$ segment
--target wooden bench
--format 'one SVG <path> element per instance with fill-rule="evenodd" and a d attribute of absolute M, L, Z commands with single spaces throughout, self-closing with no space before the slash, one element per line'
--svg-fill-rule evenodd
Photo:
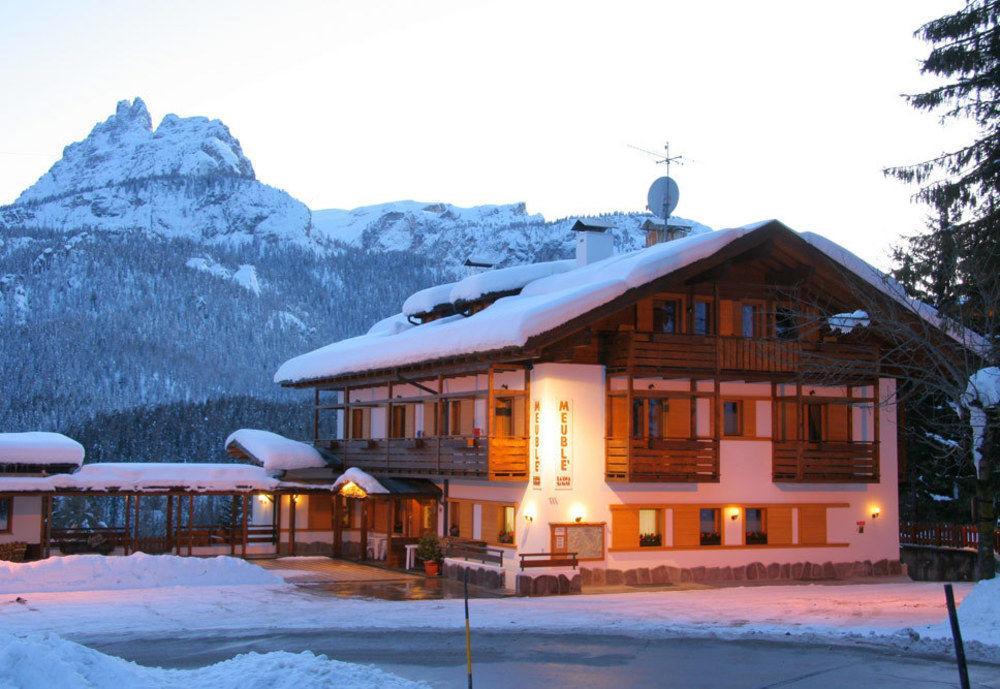
<path fill-rule="evenodd" d="M 568 552 L 566 553 L 524 553 L 520 555 L 521 560 L 520 565 L 521 569 L 547 567 L 571 567 L 575 570 L 579 564 L 576 552 Z"/>

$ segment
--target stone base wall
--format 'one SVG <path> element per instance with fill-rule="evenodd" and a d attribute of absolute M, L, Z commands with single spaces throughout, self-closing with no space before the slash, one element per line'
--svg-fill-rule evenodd
<path fill-rule="evenodd" d="M 536 596 L 557 595 L 580 594 L 583 583 L 582 571 L 574 572 L 570 575 L 563 574 L 555 575 L 536 575 L 518 574 L 516 578 L 516 595 L 521 596 Z"/>
<path fill-rule="evenodd" d="M 901 559 L 906 566 L 910 577 L 918 581 L 976 581 L 977 553 L 972 550 L 967 550 L 903 545 L 901 549 Z"/>
<path fill-rule="evenodd" d="M 758 562 L 743 566 L 679 568 L 661 565 L 653 568 L 613 569 L 582 568 L 580 574 L 582 586 L 628 585 L 635 586 L 694 582 L 699 583 L 717 583 L 747 581 L 772 581 L 776 583 L 800 581 L 842 580 L 862 577 L 885 576 L 897 576 L 905 574 L 905 566 L 897 560 L 881 560 L 874 563 L 868 560 L 842 563 L 825 562 L 821 564 L 808 562 L 785 564 L 772 563 L 768 565 Z"/>
<path fill-rule="evenodd" d="M 464 564 L 453 561 L 445 561 L 442 566 L 442 575 L 446 578 L 463 583 L 467 569 L 469 584 L 490 590 L 498 591 L 505 589 L 505 581 L 504 572 L 500 570 L 478 566 L 472 563 Z"/>

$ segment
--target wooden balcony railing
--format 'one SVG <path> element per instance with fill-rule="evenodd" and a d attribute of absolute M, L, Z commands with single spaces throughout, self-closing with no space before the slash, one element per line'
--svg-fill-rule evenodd
<path fill-rule="evenodd" d="M 773 445 L 772 464 L 773 482 L 825 483 L 877 483 L 879 479 L 879 468 L 877 444 L 872 442 L 831 442 L 813 443 L 802 441 L 775 441 Z"/>
<path fill-rule="evenodd" d="M 939 547 L 963 549 L 977 549 L 979 541 L 979 532 L 977 527 L 973 525 L 965 525 L 934 523 L 900 522 L 900 545 L 909 545 Z M 993 536 L 994 549 L 1000 551 L 1000 529 L 996 529 Z"/>
<path fill-rule="evenodd" d="M 365 439 L 337 440 L 324 443 L 343 460 L 345 467 L 357 467 L 363 470 L 388 474 L 458 476 L 486 478 L 498 480 L 524 480 L 528 473 L 528 438 L 507 437 L 503 438 L 429 437 L 425 438 Z"/>
<path fill-rule="evenodd" d="M 608 339 L 603 348 L 602 357 L 607 366 L 612 369 L 637 371 L 663 369 L 688 370 L 703 372 L 719 371 L 730 372 L 799 373 L 806 375 L 827 374 L 839 376 L 874 377 L 877 373 L 877 353 L 872 347 L 836 342 L 806 342 L 735 337 L 720 337 L 682 334 L 620 333 Z"/>
<path fill-rule="evenodd" d="M 714 440 L 625 439 L 609 437 L 606 441 L 606 479 L 611 480 L 637 482 L 719 482 L 719 448 Z"/>

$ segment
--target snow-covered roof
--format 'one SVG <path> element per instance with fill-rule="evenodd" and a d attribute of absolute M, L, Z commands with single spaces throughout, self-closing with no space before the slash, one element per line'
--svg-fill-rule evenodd
<path fill-rule="evenodd" d="M 51 465 L 82 465 L 85 454 L 84 447 L 76 441 L 62 434 L 50 432 L 26 432 L 22 433 L 0 433 L 0 464 Z"/>
<path fill-rule="evenodd" d="M 386 488 L 375 478 L 363 471 L 355 467 L 351 467 L 344 472 L 332 485 L 332 490 L 337 491 L 347 483 L 353 483 L 369 494 L 388 494 L 390 491 Z"/>
<path fill-rule="evenodd" d="M 768 220 L 736 228 L 694 234 L 578 267 L 573 260 L 552 262 L 479 273 L 462 281 L 424 290 L 404 303 L 403 317 L 460 298 L 467 300 L 484 293 L 519 289 L 513 285 L 524 285 L 518 294 L 499 299 L 487 308 L 468 317 L 455 315 L 408 328 L 396 327 L 399 317 L 392 317 L 365 335 L 336 342 L 286 361 L 273 376 L 276 383 L 291 384 L 454 357 L 523 347 L 530 340 L 613 300 L 633 288 L 640 287 L 712 255 L 738 239 L 776 226 L 792 233 L 777 221 Z M 867 263 L 831 241 L 809 232 L 798 236 L 865 281 L 940 327 L 944 322 L 931 307 L 909 298 L 901 288 Z"/>
<path fill-rule="evenodd" d="M 430 312 L 436 307 L 446 304 L 451 303 L 450 295 L 451 289 L 458 283 L 449 283 L 441 285 L 433 286 L 416 292 L 405 300 L 402 306 L 402 313 L 407 316 Z"/>
<path fill-rule="evenodd" d="M 269 431 L 253 429 L 240 429 L 229 435 L 224 443 L 227 451 L 238 449 L 250 459 L 260 464 L 268 474 L 275 474 L 282 471 L 308 468 L 325 467 L 326 463 L 320 453 L 310 444 L 290 439 Z"/>
<path fill-rule="evenodd" d="M 42 477 L 24 476 L 0 476 L 0 492 L 110 491 L 160 491 L 171 489 L 200 492 L 219 491 L 270 491 L 282 489 L 329 489 L 329 485 L 318 485 L 283 482 L 271 476 L 262 467 L 242 464 L 183 463 L 96 463 L 84 465 L 73 474 L 60 474 Z"/>

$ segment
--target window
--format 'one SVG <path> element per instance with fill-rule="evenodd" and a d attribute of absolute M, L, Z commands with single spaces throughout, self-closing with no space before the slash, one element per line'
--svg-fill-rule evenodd
<path fill-rule="evenodd" d="M 654 399 L 649 399 L 647 402 L 647 420 L 646 437 L 655 439 L 663 437 L 662 428 L 663 417 L 665 414 L 666 400 Z"/>
<path fill-rule="evenodd" d="M 462 408 L 462 400 L 452 400 L 446 403 L 446 412 L 443 416 L 443 429 L 442 436 L 462 435 L 462 423 L 463 419 Z"/>
<path fill-rule="evenodd" d="M 807 438 L 809 443 L 818 443 L 823 441 L 823 405 L 818 403 L 810 403 L 805 405 L 807 409 Z"/>
<path fill-rule="evenodd" d="M 654 303 L 653 322 L 654 332 L 662 333 L 675 334 L 680 331 L 679 323 L 680 309 L 680 303 L 677 299 Z"/>
<path fill-rule="evenodd" d="M 798 339 L 798 331 L 797 320 L 794 310 L 783 307 L 777 307 L 775 317 L 775 333 L 778 339 L 787 340 L 794 340 Z"/>
<path fill-rule="evenodd" d="M 721 545 L 720 516 L 720 510 L 717 508 L 702 508 L 699 512 L 700 534 L 700 545 L 704 546 L 717 545 Z"/>
<path fill-rule="evenodd" d="M 661 513 L 660 509 L 639 509 L 639 543 L 640 547 L 657 547 L 662 546 Z"/>
<path fill-rule="evenodd" d="M 745 511 L 745 541 L 746 545 L 764 545 L 768 543 L 766 524 L 765 510 L 761 508 L 747 508 Z"/>
<path fill-rule="evenodd" d="M 12 510 L 12 498 L 0 498 L 0 532 L 11 532 Z"/>
<path fill-rule="evenodd" d="M 693 328 L 694 334 L 701 335 L 708 335 L 712 333 L 711 320 L 711 303 L 704 300 L 696 300 L 693 307 Z"/>
<path fill-rule="evenodd" d="M 723 401 L 723 433 L 727 436 L 739 436 L 743 434 L 742 411 L 742 401 Z"/>
<path fill-rule="evenodd" d="M 634 399 L 632 411 L 632 438 L 637 439 L 645 438 L 646 424 L 644 414 L 645 407 L 644 400 L 640 399 Z"/>
<path fill-rule="evenodd" d="M 461 512 L 463 507 L 463 503 L 454 501 L 450 501 L 449 506 L 449 536 L 456 537 L 462 536 L 461 530 L 462 522 L 462 516 Z M 467 533 L 464 537 L 470 537 L 472 533 Z"/>
<path fill-rule="evenodd" d="M 741 311 L 741 335 L 746 338 L 761 337 L 764 335 L 759 326 L 760 319 L 759 314 L 760 310 L 758 306 L 754 304 L 743 304 Z"/>
<path fill-rule="evenodd" d="M 500 528 L 498 536 L 498 543 L 503 544 L 514 544 L 515 520 L 516 511 L 514 506 L 510 505 L 501 506 L 500 513 Z"/>

